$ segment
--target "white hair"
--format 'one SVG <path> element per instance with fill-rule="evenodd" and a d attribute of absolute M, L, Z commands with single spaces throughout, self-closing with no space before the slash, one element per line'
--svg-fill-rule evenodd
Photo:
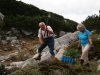
<path fill-rule="evenodd" d="M 83 30 L 87 28 L 83 25 L 85 24 L 78 24 L 77 26 L 77 30 L 79 30 L 79 28 L 82 28 Z"/>
<path fill-rule="evenodd" d="M 44 22 L 40 22 L 39 25 L 39 26 L 44 25 L 46 24 Z"/>

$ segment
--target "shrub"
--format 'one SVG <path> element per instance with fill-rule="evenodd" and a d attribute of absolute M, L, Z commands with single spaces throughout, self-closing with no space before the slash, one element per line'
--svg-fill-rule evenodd
<path fill-rule="evenodd" d="M 66 50 L 63 54 L 63 55 L 68 56 L 75 58 L 76 55 L 78 51 L 77 49 L 68 49 L 70 50 Z"/>
<path fill-rule="evenodd" d="M 5 65 L 1 64 L 0 65 L 0 75 L 2 75 L 5 71 Z"/>

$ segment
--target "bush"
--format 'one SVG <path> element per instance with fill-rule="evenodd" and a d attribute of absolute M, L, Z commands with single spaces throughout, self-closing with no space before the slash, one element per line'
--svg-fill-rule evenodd
<path fill-rule="evenodd" d="M 0 75 L 2 75 L 5 71 L 5 65 L 1 64 L 0 65 Z"/>
<path fill-rule="evenodd" d="M 68 49 L 70 50 L 66 50 L 63 54 L 63 55 L 68 56 L 75 58 L 75 57 L 78 52 L 78 50 L 76 49 Z"/>

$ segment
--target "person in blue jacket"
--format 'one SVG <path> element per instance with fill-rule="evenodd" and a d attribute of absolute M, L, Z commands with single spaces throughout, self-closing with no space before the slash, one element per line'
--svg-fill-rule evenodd
<path fill-rule="evenodd" d="M 83 24 L 78 24 L 77 27 L 78 32 L 79 30 L 78 35 L 78 40 L 79 38 L 78 43 L 78 48 L 79 50 L 82 49 L 82 54 L 80 60 L 80 64 L 83 65 L 83 62 L 87 67 L 91 66 L 89 65 L 88 52 L 90 49 L 93 49 L 93 44 L 91 36 L 91 32 L 88 30 L 86 28 Z"/>

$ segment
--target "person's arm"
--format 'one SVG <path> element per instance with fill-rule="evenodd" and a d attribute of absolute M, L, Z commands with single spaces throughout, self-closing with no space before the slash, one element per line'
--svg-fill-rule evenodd
<path fill-rule="evenodd" d="M 91 36 L 88 36 L 88 37 L 90 44 L 93 44 Z"/>
<path fill-rule="evenodd" d="M 43 44 L 43 42 L 42 38 L 39 38 L 40 45 L 41 44 Z"/>
<path fill-rule="evenodd" d="M 42 35 L 41 36 L 42 32 L 40 28 L 38 31 L 38 36 L 40 44 L 43 44 Z"/>
<path fill-rule="evenodd" d="M 54 34 L 54 33 L 51 27 L 49 26 L 47 26 L 47 30 L 50 34 Z"/>
<path fill-rule="evenodd" d="M 93 50 L 94 47 L 91 36 L 88 36 L 88 37 L 90 44 L 90 50 Z"/>
<path fill-rule="evenodd" d="M 77 49 L 80 50 L 81 50 L 81 43 L 79 39 L 78 41 L 78 45 Z"/>
<path fill-rule="evenodd" d="M 79 39 L 78 42 L 78 46 L 81 46 L 81 43 Z"/>
<path fill-rule="evenodd" d="M 91 34 L 92 33 L 88 30 L 86 30 L 87 35 L 89 40 L 89 43 L 92 45 L 93 44 Z"/>

